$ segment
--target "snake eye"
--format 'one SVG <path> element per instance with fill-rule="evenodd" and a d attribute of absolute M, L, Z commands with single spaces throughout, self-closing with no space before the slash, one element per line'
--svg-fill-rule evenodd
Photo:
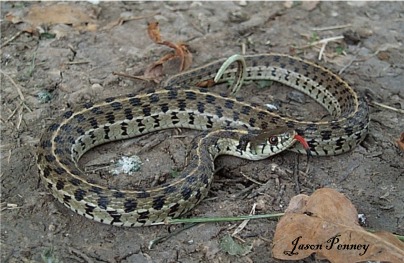
<path fill-rule="evenodd" d="M 278 137 L 276 136 L 271 136 L 268 140 L 271 145 L 276 145 L 278 142 Z"/>

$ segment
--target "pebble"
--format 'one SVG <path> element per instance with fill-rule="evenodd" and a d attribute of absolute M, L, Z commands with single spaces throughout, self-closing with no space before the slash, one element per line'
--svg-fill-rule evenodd
<path fill-rule="evenodd" d="M 298 91 L 292 91 L 287 94 L 287 98 L 293 101 L 297 102 L 301 104 L 304 104 L 306 101 L 304 94 Z"/>

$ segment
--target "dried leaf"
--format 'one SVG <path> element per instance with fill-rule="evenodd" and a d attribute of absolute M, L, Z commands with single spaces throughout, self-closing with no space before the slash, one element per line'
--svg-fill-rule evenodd
<path fill-rule="evenodd" d="M 316 191 L 309 197 L 302 195 L 297 196 L 297 201 L 292 199 L 293 209 L 287 209 L 294 212 L 288 212 L 278 223 L 275 234 L 272 251 L 275 258 L 287 260 L 296 260 L 305 258 L 314 253 L 320 258 L 325 258 L 333 262 L 348 262 L 379 261 L 403 262 L 404 258 L 404 244 L 399 241 L 394 235 L 385 232 L 371 233 L 364 230 L 357 222 L 358 215 L 356 209 L 348 199 L 343 195 L 332 189 L 324 188 Z"/>
<path fill-rule="evenodd" d="M 98 15 L 98 10 L 80 5 L 68 3 L 53 3 L 49 5 L 34 5 L 26 10 L 6 14 L 6 19 L 14 23 L 24 23 L 28 25 L 27 28 L 35 28 L 44 25 L 48 25 L 63 24 L 72 25 L 80 30 L 93 31 L 96 29 L 95 19 Z"/>
<path fill-rule="evenodd" d="M 170 41 L 163 40 L 161 36 L 158 22 L 150 22 L 148 25 L 148 34 L 152 41 L 158 44 L 167 46 L 173 49 L 175 51 L 165 55 L 157 61 L 148 66 L 143 75 L 144 76 L 135 76 L 139 79 L 144 79 L 151 80 L 157 83 L 159 83 L 164 76 L 169 75 L 173 75 L 183 71 L 187 69 L 191 66 L 192 62 L 192 55 L 188 49 L 186 44 L 182 43 L 177 44 Z"/>
<path fill-rule="evenodd" d="M 399 147 L 403 152 L 404 150 L 404 132 L 402 132 L 400 137 L 397 141 L 397 143 Z"/>
<path fill-rule="evenodd" d="M 160 33 L 159 24 L 158 22 L 151 22 L 147 24 L 149 25 L 148 26 L 147 31 L 149 36 L 152 41 L 158 44 L 159 44 L 163 41 L 162 40 Z"/>

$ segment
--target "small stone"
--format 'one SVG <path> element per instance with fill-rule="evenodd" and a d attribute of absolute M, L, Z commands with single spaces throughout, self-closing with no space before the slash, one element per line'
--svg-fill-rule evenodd
<path fill-rule="evenodd" d="M 292 91 L 287 94 L 287 98 L 298 103 L 303 104 L 306 102 L 304 94 L 298 91 Z"/>

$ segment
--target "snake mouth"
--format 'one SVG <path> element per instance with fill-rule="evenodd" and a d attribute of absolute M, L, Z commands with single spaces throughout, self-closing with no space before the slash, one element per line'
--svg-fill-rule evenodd
<path fill-rule="evenodd" d="M 297 134 L 295 136 L 294 134 L 294 139 L 300 143 L 303 147 L 305 150 L 307 154 L 307 156 L 312 156 L 309 145 L 308 144 L 306 140 L 301 136 Z"/>

